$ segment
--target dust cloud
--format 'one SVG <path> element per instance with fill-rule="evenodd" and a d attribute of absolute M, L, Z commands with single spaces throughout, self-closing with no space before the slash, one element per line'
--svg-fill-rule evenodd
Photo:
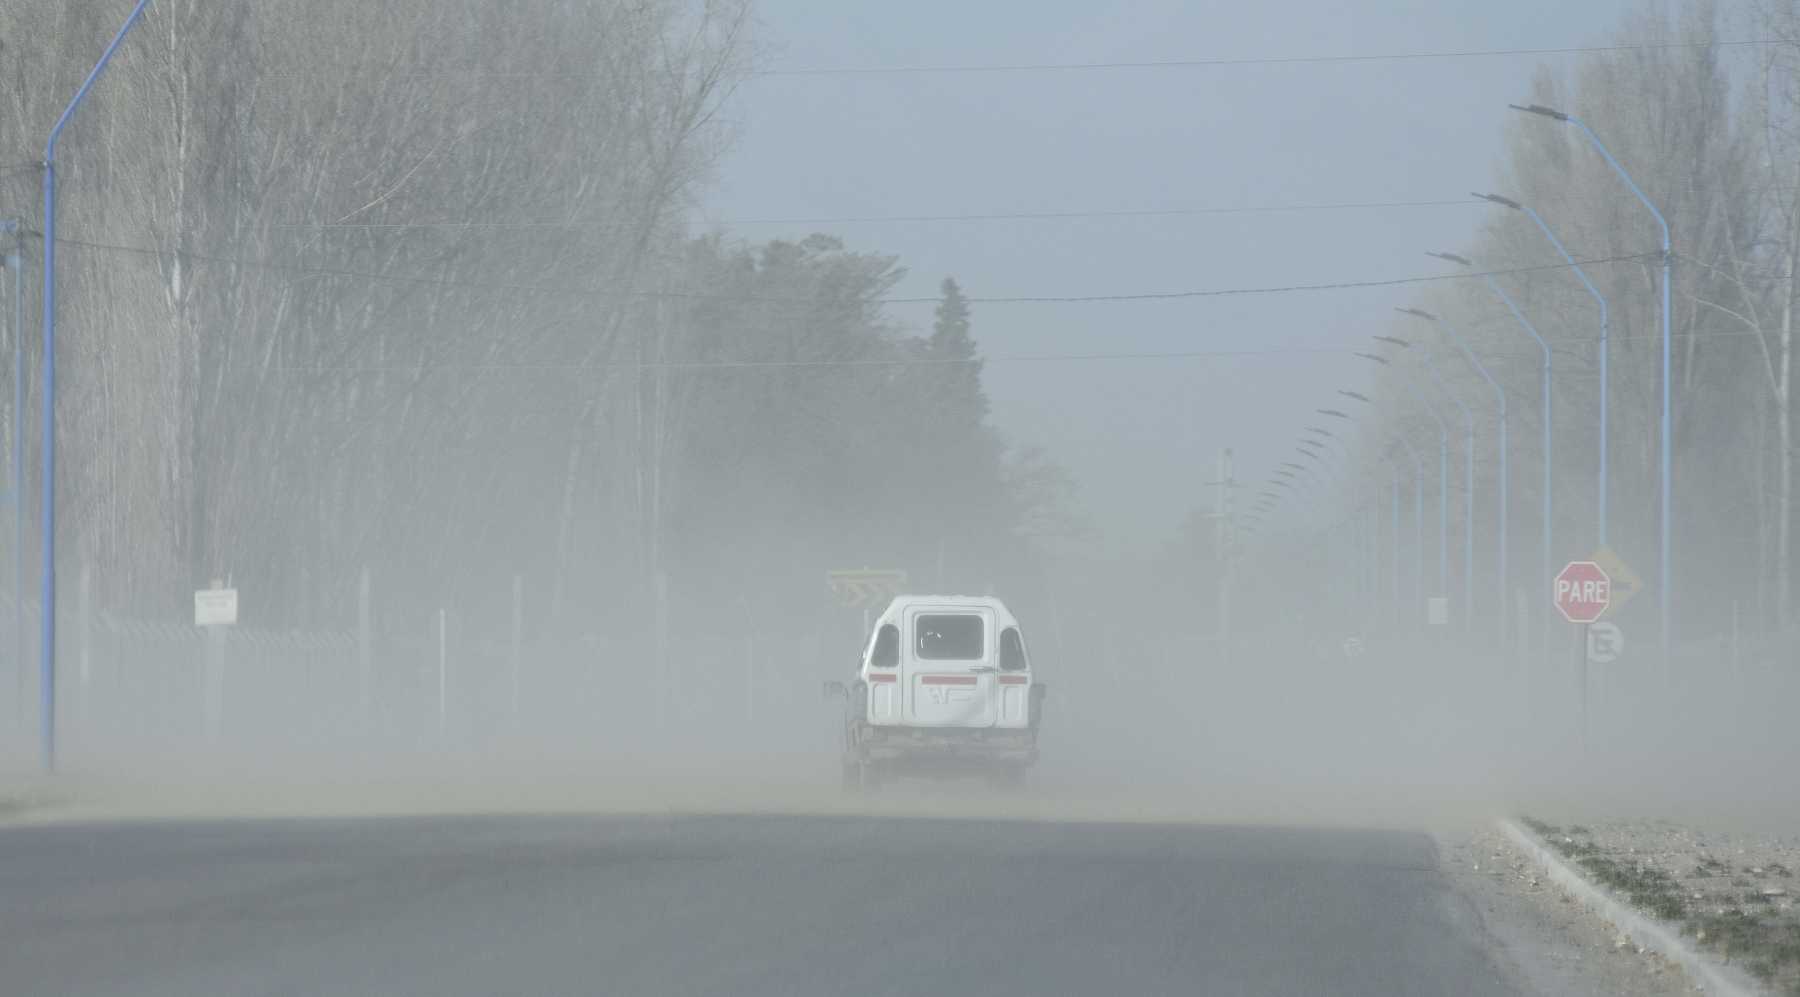
<path fill-rule="evenodd" d="M 1512 43 L 1483 62 L 1336 55 L 1206 67 L 1293 88 L 1144 85 L 1202 67 L 991 55 L 1006 73 L 825 72 L 782 63 L 773 12 L 744 0 L 514 5 L 494 3 L 153 4 L 69 129 L 58 159 L 58 401 L 43 428 L 41 146 L 113 25 L 102 5 L 9 0 L 0 12 L 0 50 L 0 216 L 21 222 L 0 234 L 16 389 L 1 389 L 11 527 L 0 531 L 0 787 L 36 780 L 53 720 L 57 787 L 74 813 L 336 814 L 434 811 L 814 812 L 1414 825 L 1540 808 L 1766 822 L 1800 818 L 1791 369 L 1800 47 L 1726 50 L 1719 37 L 1800 38 L 1798 15 L 1760 4 L 1754 26 L 1702 2 L 1636 14 L 1537 73 Z M 830 571 L 903 571 L 905 591 L 998 596 L 1020 617 L 1045 699 L 1038 764 L 1022 790 L 911 778 L 853 794 L 838 788 L 843 714 L 821 686 L 851 676 L 870 611 L 827 584 Z M 1551 608 L 1545 570 L 1601 547 L 1596 511 L 1646 584 L 1612 615 L 1628 643 L 1602 662 Z M 1577 109 L 1673 220 L 1672 257 L 1653 218 L 1561 117 L 1506 111 L 1508 100 Z M 44 682 L 39 571 L 54 538 L 54 683 Z M 236 590 L 235 623 L 196 626 L 195 591 Z M 55 531 L 40 527 L 47 443 L 56 447 Z M 968 49 L 1042 41 L 998 23 Z M 1491 178 L 1506 196 L 1464 203 L 1471 178 Z M 1669 506 L 1659 504 L 1664 440 L 1676 467 Z M 1665 438 L 1658 401 L 1668 385 L 1676 415 Z"/>

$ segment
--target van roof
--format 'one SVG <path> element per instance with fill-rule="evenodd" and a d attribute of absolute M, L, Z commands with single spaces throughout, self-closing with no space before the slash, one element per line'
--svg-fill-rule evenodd
<path fill-rule="evenodd" d="M 905 610 L 918 607 L 961 609 L 987 609 L 992 611 L 999 626 L 1017 626 L 1017 621 L 1000 599 L 988 596 L 972 596 L 917 594 L 903 594 L 895 597 L 881 614 L 880 619 L 885 622 L 895 621 Z"/>

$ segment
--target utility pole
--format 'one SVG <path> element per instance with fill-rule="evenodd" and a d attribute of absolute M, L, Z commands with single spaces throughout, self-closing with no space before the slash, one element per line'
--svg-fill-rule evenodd
<path fill-rule="evenodd" d="M 1217 563 L 1217 626 L 1220 664 L 1229 668 L 1231 654 L 1230 595 L 1233 580 L 1232 564 L 1235 554 L 1235 525 L 1233 521 L 1233 453 L 1229 447 L 1220 452 L 1217 469 L 1215 515 L 1215 556 Z"/>
<path fill-rule="evenodd" d="M 26 659 L 24 592 L 24 556 L 23 455 L 24 357 L 22 345 L 24 332 L 23 311 L 23 239 L 17 219 L 0 221 L 0 232 L 10 233 L 14 239 L 13 247 L 4 258 L 4 268 L 11 274 L 12 292 L 12 314 L 10 335 L 13 352 L 13 394 L 10 414 L 10 470 L 8 493 L 14 518 L 13 574 L 15 677 L 15 695 L 19 721 L 24 720 Z"/>
<path fill-rule="evenodd" d="M 43 159 L 43 268 L 44 272 L 42 350 L 42 512 L 40 688 L 40 714 L 42 766 L 48 772 L 55 770 L 55 599 L 56 589 L 55 560 L 55 388 L 56 194 L 56 153 L 60 136 L 148 4 L 148 0 L 139 0 L 54 124 L 47 139 Z"/>

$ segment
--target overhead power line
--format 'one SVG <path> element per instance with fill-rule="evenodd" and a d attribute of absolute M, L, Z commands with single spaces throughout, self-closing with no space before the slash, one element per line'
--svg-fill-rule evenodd
<path fill-rule="evenodd" d="M 1341 64 L 1507 57 L 1534 57 L 1680 49 L 1766 46 L 1781 43 L 1780 39 L 1747 39 L 1696 43 L 1664 43 L 1629 45 L 1424 51 L 1392 53 L 1122 61 L 1056 63 L 980 64 L 869 67 L 815 67 L 761 70 L 752 75 L 761 76 L 908 75 L 940 73 L 1010 73 L 1215 68 L 1258 66 Z"/>
<path fill-rule="evenodd" d="M 738 301 L 749 303 L 820 304 L 824 300 L 818 297 L 766 296 L 632 289 L 618 290 L 507 282 L 480 282 L 299 265 L 254 258 L 239 258 L 58 238 L 59 245 L 164 258 L 178 256 L 185 261 L 199 261 L 308 276 L 591 298 L 629 298 L 655 300 Z M 1063 304 L 1177 300 L 1388 287 L 1567 269 L 1576 265 L 1592 265 L 1655 258 L 1661 254 L 1647 253 L 1582 259 L 1575 262 L 1386 279 L 1172 291 L 1074 295 L 971 296 L 966 300 L 975 304 Z M 887 297 L 845 302 L 849 304 L 938 304 L 938 296 Z"/>
<path fill-rule="evenodd" d="M 583 364 L 543 363 L 424 364 L 367 366 L 359 365 L 297 365 L 272 367 L 276 371 L 323 373 L 400 373 L 467 372 L 471 373 L 669 370 L 736 370 L 759 369 L 951 367 L 992 363 L 1087 362 L 1246 358 L 1305 355 L 1348 355 L 1348 349 L 1319 347 L 1246 350 L 1189 350 L 1185 351 L 1019 354 L 964 358 L 931 358 L 917 357 L 787 360 L 720 360 L 641 362 L 624 361 Z"/>
<path fill-rule="evenodd" d="M 1117 362 L 1213 359 L 1350 356 L 1353 351 L 1348 347 L 1288 347 L 1244 350 L 1203 350 L 1026 354 L 1004 354 L 963 358 L 902 357 L 786 360 L 712 360 L 645 362 L 627 361 L 578 364 L 509 362 L 376 365 L 274 365 L 270 370 L 289 373 L 395 374 L 464 373 L 572 373 L 594 371 L 687 371 L 950 367 L 992 364 Z M 1510 355 L 1480 353 L 1483 360 L 1510 359 Z M 1531 360 L 1536 357 L 1519 353 L 1516 359 Z"/>
<path fill-rule="evenodd" d="M 1177 208 L 939 214 L 748 218 L 715 220 L 710 223 L 722 226 L 879 223 L 906 223 L 1156 217 L 1308 212 L 1460 206 L 1485 206 L 1483 202 L 1464 197 L 1432 200 L 1341 202 Z M 438 220 L 418 222 L 298 222 L 277 224 L 283 228 L 383 230 L 392 229 L 579 229 L 611 227 L 602 223 L 555 221 L 472 221 Z"/>
<path fill-rule="evenodd" d="M 696 219 L 701 225 L 724 226 L 937 223 L 1033 220 L 1074 220 L 1094 218 L 1133 218 L 1324 212 L 1441 207 L 1490 207 L 1488 201 L 1464 196 L 1459 198 L 1209 206 L 1186 208 L 1102 209 L 1059 211 L 1005 211 L 879 215 L 811 216 Z M 412 221 L 351 222 L 347 221 L 299 221 L 274 223 L 273 227 L 314 230 L 433 230 L 452 229 L 480 231 L 518 229 L 573 230 L 635 229 L 639 224 L 550 220 L 430 219 Z M 1800 185 L 1771 185 L 1744 189 L 1748 193 L 1800 189 Z M 1682 182 L 1683 189 L 1701 189 L 1693 179 Z M 1618 197 L 1629 198 L 1629 192 L 1620 192 Z"/>
<path fill-rule="evenodd" d="M 1331 65 L 1521 57 L 1543 57 L 1689 49 L 1754 47 L 1783 44 L 1782 39 L 1743 39 L 1708 42 L 1680 42 L 1628 45 L 1442 50 L 1388 53 L 1068 62 L 985 63 L 922 65 L 777 67 L 752 71 L 745 75 L 755 78 L 957 74 L 999 74 L 1228 68 L 1266 66 Z M 391 79 L 461 79 L 485 81 L 521 80 L 600 79 L 604 74 L 581 70 L 532 70 L 510 71 L 454 70 L 395 70 L 388 66 L 362 69 L 339 69 L 260 74 L 259 79 L 303 79 L 368 75 Z"/>

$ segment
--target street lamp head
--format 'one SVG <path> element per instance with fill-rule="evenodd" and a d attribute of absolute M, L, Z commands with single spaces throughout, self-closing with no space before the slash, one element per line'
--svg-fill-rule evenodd
<path fill-rule="evenodd" d="M 1361 393 L 1346 389 L 1339 389 L 1338 394 L 1361 402 L 1367 404 L 1372 404 L 1372 399 Z"/>
<path fill-rule="evenodd" d="M 1395 308 L 1396 312 L 1413 317 L 1424 319 L 1430 321 L 1436 321 L 1438 317 L 1431 313 L 1420 309 L 1407 307 L 1408 308 Z"/>
<path fill-rule="evenodd" d="M 1537 104 L 1524 105 L 1508 104 L 1509 108 L 1522 112 L 1546 117 L 1566 123 L 1569 119 L 1569 115 L 1563 112 Z"/>
<path fill-rule="evenodd" d="M 1389 361 L 1385 358 L 1372 354 L 1361 352 L 1352 352 L 1354 356 L 1384 365 L 1388 365 Z"/>
<path fill-rule="evenodd" d="M 1413 345 L 1410 341 L 1396 337 L 1383 335 L 1378 335 L 1371 338 L 1378 341 L 1397 346 L 1398 348 L 1407 349 Z"/>
<path fill-rule="evenodd" d="M 1467 267 L 1473 267 L 1472 261 L 1456 253 L 1429 251 L 1425 255 L 1435 258 Z"/>
<path fill-rule="evenodd" d="M 1304 428 L 1309 432 L 1318 434 L 1325 437 L 1335 438 L 1336 434 L 1323 427 L 1308 426 Z"/>
<path fill-rule="evenodd" d="M 1305 471 L 1305 466 L 1294 462 L 1283 462 L 1280 466 L 1284 468 L 1290 468 L 1296 471 Z"/>
<path fill-rule="evenodd" d="M 1522 204 L 1515 200 L 1498 195 L 1487 193 L 1472 192 L 1470 194 L 1478 199 L 1494 203 L 1515 210 L 1522 210 Z"/>

